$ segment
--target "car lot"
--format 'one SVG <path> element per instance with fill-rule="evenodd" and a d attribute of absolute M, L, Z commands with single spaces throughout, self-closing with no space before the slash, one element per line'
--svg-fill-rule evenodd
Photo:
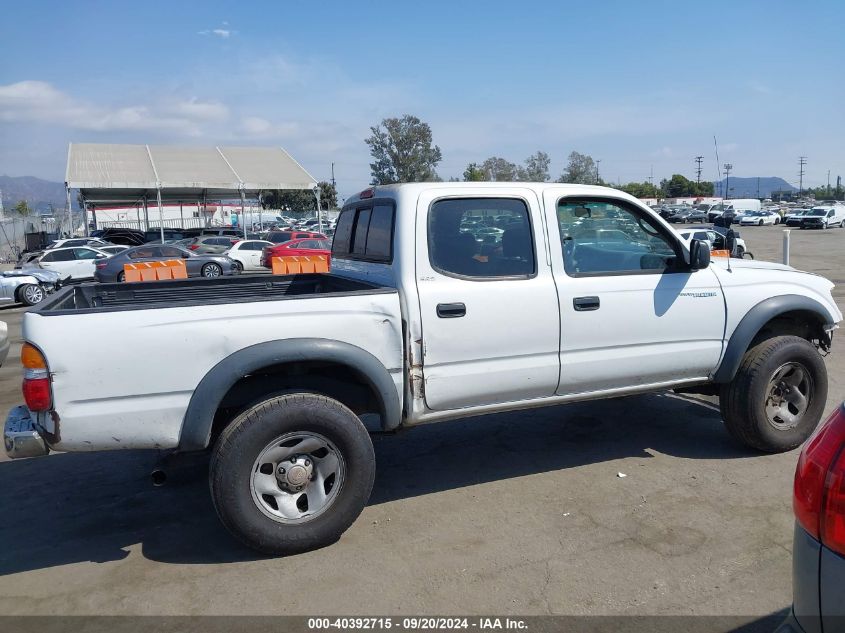
<path fill-rule="evenodd" d="M 286 559 L 263 559 L 235 544 L 214 517 L 200 456 L 175 468 L 166 487 L 153 489 L 146 478 L 156 456 L 130 453 L 53 455 L 40 461 L 0 462 L 3 475 L 1 537 L 15 545 L 0 552 L 0 604 L 6 613 L 307 614 L 325 613 L 730 614 L 778 619 L 791 602 L 791 483 L 797 452 L 762 457 L 732 444 L 710 399 L 659 394 L 449 422 L 376 439 L 378 474 L 370 505 L 341 541 L 326 549 Z M 845 307 L 845 230 L 792 231 L 792 265 L 832 278 L 839 307 Z M 0 317 L 9 323 L 13 344 L 7 364 L 0 371 L 0 405 L 7 408 L 19 402 L 19 308 L 6 308 Z M 741 234 L 757 259 L 780 261 L 782 227 L 744 227 Z M 845 393 L 845 354 L 836 343 L 827 361 L 831 381 L 829 411 Z"/>

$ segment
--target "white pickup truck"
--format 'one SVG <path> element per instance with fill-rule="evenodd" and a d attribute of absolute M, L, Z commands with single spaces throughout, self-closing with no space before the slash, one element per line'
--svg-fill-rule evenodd
<path fill-rule="evenodd" d="M 332 543 L 354 522 L 370 496 L 375 470 L 373 446 L 361 416 L 377 416 L 384 431 L 466 416 L 670 389 L 718 394 L 727 430 L 738 440 L 759 451 L 792 450 L 810 435 L 821 417 L 828 391 L 823 355 L 842 316 L 831 295 L 831 281 L 778 264 L 744 260 L 711 261 L 706 242 L 682 239 L 664 220 L 634 198 L 614 189 L 576 185 L 515 183 L 422 183 L 375 187 L 348 199 L 337 222 L 331 274 L 70 286 L 25 314 L 23 325 L 24 405 L 13 409 L 5 425 L 6 450 L 12 458 L 49 452 L 155 448 L 185 452 L 211 449 L 210 486 L 217 512 L 228 529 L 247 545 L 266 553 L 292 553 Z"/>

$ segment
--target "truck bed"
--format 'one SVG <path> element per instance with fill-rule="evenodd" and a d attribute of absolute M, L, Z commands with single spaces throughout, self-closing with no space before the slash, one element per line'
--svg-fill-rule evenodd
<path fill-rule="evenodd" d="M 89 283 L 68 287 L 44 301 L 31 311 L 43 316 L 151 309 L 281 300 L 302 298 L 380 293 L 395 293 L 396 289 L 329 274 L 306 274 L 287 276 L 247 275 L 209 279 L 204 278 L 130 283 Z"/>

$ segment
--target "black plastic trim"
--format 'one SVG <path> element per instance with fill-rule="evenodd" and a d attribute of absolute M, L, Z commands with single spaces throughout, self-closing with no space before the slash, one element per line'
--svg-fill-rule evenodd
<path fill-rule="evenodd" d="M 225 394 L 240 379 L 263 368 L 288 362 L 315 361 L 333 362 L 344 365 L 365 378 L 378 397 L 384 430 L 393 430 L 401 424 L 401 408 L 398 392 L 390 374 L 380 361 L 367 351 L 348 343 L 318 338 L 302 338 L 270 341 L 245 348 L 234 353 L 222 360 L 206 374 L 193 393 L 185 416 L 180 434 L 179 451 L 203 450 L 209 445 L 214 415 Z"/>
<path fill-rule="evenodd" d="M 732 334 L 727 344 L 727 348 L 720 364 L 714 375 L 713 382 L 718 383 L 729 383 L 735 375 L 743 357 L 753 339 L 766 323 L 772 319 L 784 313 L 795 311 L 808 311 L 817 314 L 825 325 L 832 325 L 829 312 L 820 302 L 805 296 L 791 294 L 772 297 L 757 304 L 746 313 Z"/>

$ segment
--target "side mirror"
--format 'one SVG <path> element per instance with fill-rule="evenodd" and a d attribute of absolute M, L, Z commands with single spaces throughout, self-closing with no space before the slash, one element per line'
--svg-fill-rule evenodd
<path fill-rule="evenodd" d="M 694 239 L 690 243 L 690 269 L 694 271 L 703 269 L 708 267 L 710 263 L 710 247 L 708 242 L 702 240 Z"/>

